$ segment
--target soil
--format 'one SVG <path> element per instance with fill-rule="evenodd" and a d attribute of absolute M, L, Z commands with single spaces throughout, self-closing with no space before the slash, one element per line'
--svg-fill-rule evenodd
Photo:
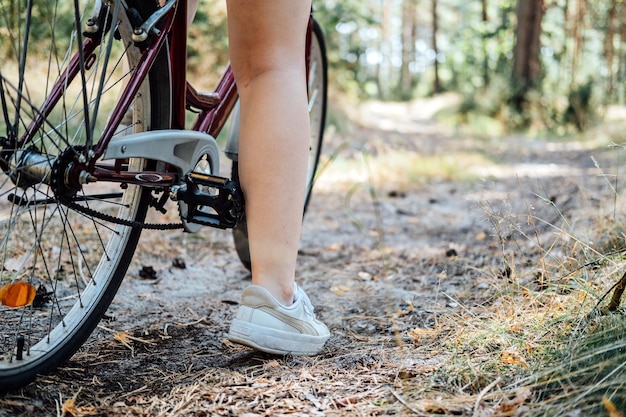
<path fill-rule="evenodd" d="M 429 117 L 446 102 L 433 101 L 398 104 L 369 103 L 361 108 L 357 123 L 347 132 L 328 131 L 324 160 L 331 161 L 320 177 L 305 218 L 297 278 L 312 300 L 317 313 L 333 333 L 323 352 L 317 357 L 269 356 L 224 340 L 241 292 L 251 279 L 236 257 L 229 231 L 205 229 L 196 234 L 146 232 L 124 283 L 101 325 L 79 352 L 58 370 L 0 398 L 0 416 L 73 416 L 338 415 L 484 415 L 494 404 L 481 403 L 479 393 L 493 381 L 438 373 L 455 353 L 445 346 L 454 333 L 449 323 L 496 301 L 501 284 L 513 273 L 530 285 L 536 277 L 535 265 L 544 254 L 543 240 L 562 232 L 564 225 L 579 227 L 594 220 L 575 215 L 583 210 L 610 211 L 615 197 L 606 173 L 615 172 L 619 151 L 600 146 L 597 138 L 575 141 L 536 139 L 523 136 L 498 137 L 466 135 L 460 130 L 438 125 Z M 367 171 L 368 162 L 390 150 L 433 157 L 461 152 L 481 154 L 491 163 L 472 166 L 465 174 L 436 175 L 422 181 L 385 177 L 374 169 Z M 357 170 L 334 169 L 333 160 L 350 160 Z M 559 245 L 551 249 L 558 258 Z"/>

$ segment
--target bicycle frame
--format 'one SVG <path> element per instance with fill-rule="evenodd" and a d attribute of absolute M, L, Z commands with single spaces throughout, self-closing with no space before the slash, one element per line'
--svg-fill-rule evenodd
<path fill-rule="evenodd" d="M 182 132 L 176 135 L 186 140 L 199 142 L 193 146 L 202 148 L 213 148 L 202 135 L 208 135 L 212 140 L 219 134 L 225 125 L 238 99 L 236 84 L 230 65 L 227 66 L 214 92 L 208 94 L 197 92 L 187 81 L 186 62 L 187 40 L 187 0 L 168 0 L 163 7 L 167 10 L 161 18 L 161 29 L 155 30 L 157 34 L 145 45 L 141 45 L 141 57 L 136 67 L 110 116 L 109 120 L 101 135 L 86 156 L 87 161 L 83 169 L 91 175 L 92 180 L 134 184 L 156 188 L 168 188 L 180 182 L 180 176 L 187 173 L 172 171 L 148 173 L 127 172 L 124 168 L 123 160 L 129 157 L 151 158 L 159 155 L 134 155 L 126 152 L 127 146 L 123 143 L 117 145 L 118 151 L 111 151 L 110 146 L 112 137 L 143 82 L 161 49 L 168 43 L 170 47 L 171 102 L 171 116 L 170 129 Z M 80 63 L 92 55 L 98 46 L 97 37 L 84 39 L 81 50 L 75 53 L 63 76 L 57 82 L 38 114 L 18 143 L 22 146 L 28 139 L 42 124 L 61 98 L 65 86 L 73 81 L 80 73 Z M 186 108 L 193 108 L 200 111 L 190 130 L 198 133 L 183 132 L 186 128 Z M 307 29 L 305 58 L 308 66 L 313 23 L 312 14 Z M 154 131 L 130 136 L 136 136 L 133 143 L 149 142 L 156 136 Z M 114 169 L 99 160 L 104 156 L 116 160 Z M 237 149 L 237 144 L 230 144 L 228 149 Z M 94 13 L 99 13 L 100 8 L 96 5 Z M 210 153 L 215 154 L 216 150 L 210 149 Z M 128 139 L 122 138 L 120 143 Z M 160 152 L 165 155 L 169 152 Z"/>
<path fill-rule="evenodd" d="M 174 130 L 186 130 L 186 108 L 191 107 L 201 112 L 190 130 L 207 134 L 214 139 L 224 127 L 238 98 L 235 80 L 230 65 L 227 66 L 214 92 L 207 94 L 198 93 L 187 81 L 186 70 L 187 30 L 187 0 L 168 0 L 175 4 L 164 18 L 164 28 L 152 43 L 144 49 L 142 57 L 132 77 L 112 115 L 110 121 L 94 151 L 96 157 L 103 155 L 118 124 L 146 76 L 159 51 L 165 44 L 169 42 L 172 108 L 170 126 Z M 129 183 L 146 185 L 144 181 L 138 181 L 136 173 L 117 172 L 114 180 L 119 181 L 122 177 Z M 168 187 L 173 185 L 172 176 L 159 174 L 158 180 L 151 180 L 149 186 Z M 94 165 L 93 175 L 99 180 L 111 180 L 110 171 L 99 172 Z M 202 136 L 195 136 L 196 140 Z"/>

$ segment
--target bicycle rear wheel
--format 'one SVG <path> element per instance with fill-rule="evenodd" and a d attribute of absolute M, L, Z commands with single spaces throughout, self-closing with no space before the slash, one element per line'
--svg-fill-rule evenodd
<path fill-rule="evenodd" d="M 74 9 L 78 2 L 37 2 L 22 0 L 8 2 L 0 0 L 0 24 L 3 41 L 0 45 L 0 161 L 0 251 L 0 314 L 0 391 L 16 388 L 63 363 L 78 349 L 91 333 L 110 304 L 128 268 L 140 235 L 141 228 L 122 225 L 116 218 L 131 222 L 141 222 L 146 214 L 151 193 L 137 186 L 120 187 L 120 184 L 89 183 L 73 190 L 64 186 L 64 172 L 79 153 L 86 154 L 90 144 L 97 141 L 124 86 L 141 54 L 131 41 L 132 27 L 123 9 L 130 2 L 115 2 L 103 7 L 99 22 L 101 29 L 93 35 L 99 45 L 94 51 L 78 60 L 79 73 L 71 83 L 61 82 L 84 38 L 82 31 L 96 1 L 80 1 L 79 11 Z M 169 127 L 169 90 L 162 83 L 169 82 L 167 57 L 164 50 L 131 105 L 129 126 L 120 126 L 117 130 L 138 132 Z M 32 303 L 15 303 L 10 293 L 17 287 L 14 283 L 26 283 L 27 292 L 37 289 Z M 54 88 L 61 88 L 61 98 L 51 111 L 45 110 L 47 98 L 54 94 Z M 139 15 L 148 16 L 156 2 L 137 1 Z M 146 167 L 149 161 L 133 159 L 126 162 L 131 170 L 138 171 Z M 119 11 L 119 25 L 111 25 L 113 10 Z"/>
<path fill-rule="evenodd" d="M 310 141 L 306 183 L 306 194 L 303 213 L 305 213 L 310 199 L 322 147 L 327 105 L 327 74 L 328 68 L 325 44 L 322 30 L 317 22 L 313 20 L 313 30 L 311 43 L 310 58 L 308 68 L 308 95 L 310 126 Z M 233 237 L 237 254 L 244 267 L 251 271 L 247 225 L 244 217 L 233 230 Z M 235 111 L 231 129 L 238 134 L 239 113 Z M 232 178 L 239 181 L 238 161 L 233 161 L 232 168 Z"/>

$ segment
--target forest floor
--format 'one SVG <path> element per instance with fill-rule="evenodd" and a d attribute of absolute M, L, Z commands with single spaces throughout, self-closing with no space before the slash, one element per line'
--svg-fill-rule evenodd
<path fill-rule="evenodd" d="M 434 122 L 433 114 L 450 103 L 443 98 L 400 104 L 367 103 L 360 107 L 349 126 L 341 131 L 328 129 L 322 168 L 305 220 L 299 260 L 298 281 L 313 301 L 319 318 L 327 323 L 333 335 L 320 355 L 314 357 L 270 356 L 227 342 L 225 333 L 250 276 L 237 259 L 229 232 L 206 229 L 197 234 L 145 232 L 130 271 L 106 317 L 84 347 L 60 369 L 0 398 L 0 416 L 228 416 L 523 415 L 535 415 L 537 397 L 525 378 L 543 368 L 554 324 L 588 312 L 590 303 L 582 294 L 605 294 L 615 282 L 623 264 L 612 262 L 613 271 L 584 269 L 604 245 L 609 247 L 621 213 L 619 177 L 624 154 L 622 148 L 607 146 L 614 138 L 605 128 L 572 140 L 473 134 Z M 574 417 L 588 415 L 577 409 L 563 409 Z M 139 271 L 150 266 L 156 273 L 147 277 Z"/>

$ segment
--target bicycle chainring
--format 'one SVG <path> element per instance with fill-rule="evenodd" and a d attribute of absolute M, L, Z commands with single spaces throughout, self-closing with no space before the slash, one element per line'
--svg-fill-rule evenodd
<path fill-rule="evenodd" d="M 125 219 L 110 215 L 91 208 L 89 206 L 78 204 L 77 201 L 85 201 L 87 197 L 82 197 L 78 194 L 83 190 L 79 180 L 80 172 L 85 172 L 86 165 L 79 160 L 81 154 L 84 148 L 80 147 L 70 147 L 59 155 L 56 159 L 52 168 L 50 185 L 58 202 L 75 211 L 83 214 L 89 217 L 124 226 L 153 230 L 174 230 L 183 228 L 183 223 L 166 223 L 162 224 L 148 223 Z M 151 205 L 156 207 L 153 201 Z"/>

